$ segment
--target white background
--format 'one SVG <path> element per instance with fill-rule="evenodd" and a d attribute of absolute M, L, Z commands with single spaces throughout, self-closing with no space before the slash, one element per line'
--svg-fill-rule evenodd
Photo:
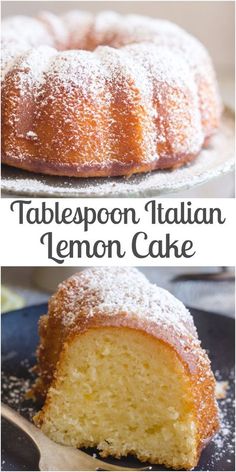
<path fill-rule="evenodd" d="M 111 260 L 106 257 L 97 259 L 93 258 L 67 258 L 63 265 L 70 266 L 99 266 L 103 265 L 144 266 L 204 266 L 208 265 L 215 266 L 230 266 L 235 265 L 235 206 L 234 199 L 192 199 L 192 208 L 203 207 L 217 207 L 221 208 L 223 216 L 226 217 L 226 223 L 222 225 L 217 224 L 211 225 L 184 224 L 160 225 L 151 225 L 149 215 L 143 210 L 145 203 L 152 199 L 133 199 L 91 199 L 87 200 L 71 199 L 59 199 L 61 208 L 70 207 L 75 210 L 77 206 L 86 206 L 98 209 L 105 206 L 110 210 L 115 207 L 134 207 L 141 218 L 141 222 L 137 225 L 127 224 L 114 225 L 110 223 L 103 225 L 96 223 L 90 226 L 89 232 L 84 233 L 82 225 L 71 224 L 67 225 L 58 225 L 54 223 L 47 225 L 43 224 L 39 225 L 18 224 L 18 215 L 10 210 L 10 204 L 15 199 L 2 199 L 1 203 L 2 209 L 2 229 L 1 260 L 3 266 L 44 266 L 57 265 L 54 261 L 47 259 L 47 248 L 40 243 L 40 236 L 47 232 L 52 232 L 55 243 L 61 240 L 88 240 L 92 243 L 97 240 L 119 239 L 127 254 L 122 260 L 114 256 Z M 166 233 L 170 233 L 173 240 L 178 239 L 182 241 L 189 239 L 193 241 L 196 252 L 195 256 L 187 259 L 183 258 L 178 259 L 173 256 L 168 259 L 154 258 L 136 259 L 132 253 L 131 242 L 133 235 L 139 231 L 145 231 L 148 235 L 148 241 L 155 239 L 159 240 L 164 238 Z M 162 203 L 165 208 L 178 206 L 183 199 L 156 199 L 156 203 Z M 42 201 L 51 206 L 58 200 L 54 199 L 32 199 L 32 207 L 40 206 Z M 147 251 L 147 241 L 142 246 L 142 251 Z"/>

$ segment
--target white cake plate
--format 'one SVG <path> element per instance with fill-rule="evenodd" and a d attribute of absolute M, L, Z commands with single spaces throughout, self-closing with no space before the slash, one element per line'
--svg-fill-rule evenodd
<path fill-rule="evenodd" d="M 225 174 L 233 170 L 235 161 L 234 142 L 234 115 L 233 111 L 226 107 L 224 112 L 220 129 L 211 141 L 210 147 L 202 151 L 196 159 L 190 164 L 174 170 L 161 171 L 157 170 L 147 174 L 138 174 L 128 178 L 119 177 L 105 178 L 92 178 L 84 179 L 48 176 L 40 174 L 35 174 L 15 168 L 7 166 L 2 166 L 2 192 L 7 196 L 48 197 L 139 197 L 162 196 L 166 194 L 188 189 L 206 182 L 221 175 Z"/>

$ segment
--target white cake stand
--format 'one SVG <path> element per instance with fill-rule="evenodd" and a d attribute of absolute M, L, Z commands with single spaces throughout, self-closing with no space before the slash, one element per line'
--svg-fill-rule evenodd
<path fill-rule="evenodd" d="M 140 197 L 162 196 L 178 191 L 189 189 L 197 185 L 203 184 L 211 179 L 221 176 L 233 170 L 235 161 L 234 146 L 234 113 L 230 109 L 226 107 L 223 116 L 221 126 L 219 131 L 212 140 L 209 148 L 202 151 L 197 158 L 190 164 L 171 171 L 156 171 L 146 174 L 138 174 L 128 178 L 119 177 L 105 178 L 91 178 L 85 179 L 48 176 L 40 174 L 35 174 L 7 166 L 2 166 L 2 191 L 6 196 L 47 197 Z"/>

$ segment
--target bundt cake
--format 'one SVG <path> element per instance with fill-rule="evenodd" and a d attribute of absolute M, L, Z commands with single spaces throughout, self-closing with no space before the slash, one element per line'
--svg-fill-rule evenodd
<path fill-rule="evenodd" d="M 221 105 L 214 71 L 208 53 L 200 42 L 174 24 L 163 20 L 156 20 L 136 15 L 123 16 L 110 12 L 103 12 L 95 16 L 85 12 L 73 11 L 59 17 L 44 11 L 36 17 L 16 16 L 4 20 L 2 26 L 2 162 L 23 169 L 48 174 L 83 177 L 127 175 L 157 169 L 174 168 L 192 160 L 201 150 L 218 127 L 221 113 Z"/>
<path fill-rule="evenodd" d="M 32 395 L 45 399 L 44 407 L 33 419 L 43 432 L 58 443 L 80 447 L 96 447 L 103 458 L 109 455 L 117 458 L 131 454 L 143 461 L 148 461 L 179 469 L 195 467 L 202 449 L 219 428 L 218 413 L 215 397 L 215 382 L 206 352 L 201 348 L 192 317 L 183 304 L 166 291 L 152 284 L 137 269 L 119 268 L 90 268 L 71 277 L 59 286 L 57 293 L 49 301 L 48 314 L 40 317 L 40 343 L 37 354 L 38 362 L 36 369 L 38 376 Z"/>

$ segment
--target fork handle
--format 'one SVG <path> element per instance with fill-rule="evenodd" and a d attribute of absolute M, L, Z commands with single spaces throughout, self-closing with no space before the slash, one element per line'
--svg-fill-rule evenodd
<path fill-rule="evenodd" d="M 22 430 L 32 439 L 36 446 L 37 446 L 37 438 L 39 430 L 31 423 L 13 409 L 11 408 L 7 405 L 3 403 L 1 403 L 1 416 Z"/>

